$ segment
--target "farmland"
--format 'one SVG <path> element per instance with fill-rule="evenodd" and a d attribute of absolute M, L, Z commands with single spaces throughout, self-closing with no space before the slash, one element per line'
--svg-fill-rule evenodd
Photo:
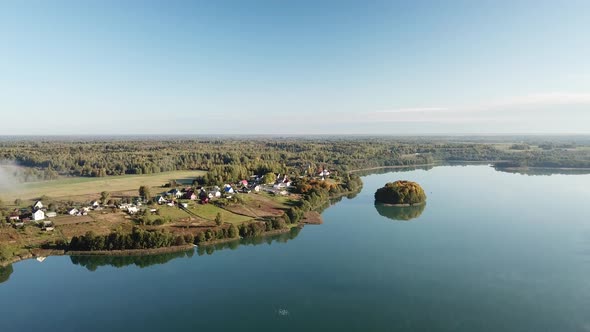
<path fill-rule="evenodd" d="M 113 197 L 129 195 L 137 195 L 138 188 L 143 185 L 153 188 L 154 194 L 162 190 L 161 186 L 171 180 L 175 180 L 180 183 L 190 184 L 196 177 L 205 175 L 206 171 L 175 171 L 145 175 L 130 175 L 103 177 L 70 177 L 57 180 L 19 184 L 15 184 L 9 191 L 0 192 L 0 199 L 6 202 L 11 202 L 18 198 L 25 200 L 34 200 L 44 196 L 50 197 L 53 199 L 66 200 L 70 200 L 78 202 L 86 202 L 93 199 L 97 199 L 100 192 L 105 191 L 110 192 Z"/>

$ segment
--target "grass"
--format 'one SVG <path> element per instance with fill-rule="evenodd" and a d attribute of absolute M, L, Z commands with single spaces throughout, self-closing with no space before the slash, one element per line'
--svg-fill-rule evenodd
<path fill-rule="evenodd" d="M 217 213 L 221 214 L 223 222 L 232 223 L 238 225 L 253 219 L 253 218 L 236 214 L 218 207 L 212 204 L 197 204 L 193 206 L 189 206 L 190 210 L 200 217 L 207 220 L 214 221 Z"/>
<path fill-rule="evenodd" d="M 152 188 L 152 194 L 155 195 L 162 190 L 161 186 L 171 180 L 176 180 L 180 182 L 189 182 L 193 179 L 206 173 L 205 171 L 175 171 L 162 173 L 143 175 L 128 175 L 104 177 L 100 178 L 82 177 L 63 178 L 58 180 L 28 183 L 18 185 L 12 190 L 0 193 L 0 199 L 10 203 L 17 198 L 24 200 L 33 200 L 45 195 L 53 199 L 67 199 L 88 201 L 99 197 L 100 192 L 104 191 L 113 192 L 137 191 L 140 186 L 145 185 Z"/>
<path fill-rule="evenodd" d="M 190 216 L 186 211 L 182 210 L 176 206 L 172 207 L 165 205 L 160 205 L 156 207 L 158 211 L 158 214 L 149 216 L 149 220 L 154 220 L 159 218 L 168 217 L 173 221 L 176 221 L 180 219 L 189 218 Z"/>

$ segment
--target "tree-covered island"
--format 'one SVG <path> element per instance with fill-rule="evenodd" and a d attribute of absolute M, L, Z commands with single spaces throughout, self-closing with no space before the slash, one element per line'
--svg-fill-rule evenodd
<path fill-rule="evenodd" d="M 402 206 L 405 205 L 416 205 L 425 203 L 426 199 L 426 195 L 423 189 L 418 183 L 405 180 L 400 180 L 388 183 L 383 187 L 378 189 L 375 193 L 375 201 L 379 203 Z"/>

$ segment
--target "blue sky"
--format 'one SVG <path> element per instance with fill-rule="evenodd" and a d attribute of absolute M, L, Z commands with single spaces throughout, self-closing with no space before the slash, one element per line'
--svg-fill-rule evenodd
<path fill-rule="evenodd" d="M 586 1 L 263 1 L 130 1 L 0 1 L 0 115 L 9 121 L 0 121 L 0 134 L 405 134 L 542 133 L 590 133 L 590 2 Z"/>

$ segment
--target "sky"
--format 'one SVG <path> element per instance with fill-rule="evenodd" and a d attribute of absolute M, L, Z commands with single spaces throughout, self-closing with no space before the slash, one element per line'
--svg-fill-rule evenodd
<path fill-rule="evenodd" d="M 590 134 L 590 1 L 501 1 L 330 1 L 254 1 L 107 1 L 4 1 L 0 2 L 0 135 L 32 135 L 211 134 L 240 135 L 372 134 L 401 135 L 443 134 Z"/>

